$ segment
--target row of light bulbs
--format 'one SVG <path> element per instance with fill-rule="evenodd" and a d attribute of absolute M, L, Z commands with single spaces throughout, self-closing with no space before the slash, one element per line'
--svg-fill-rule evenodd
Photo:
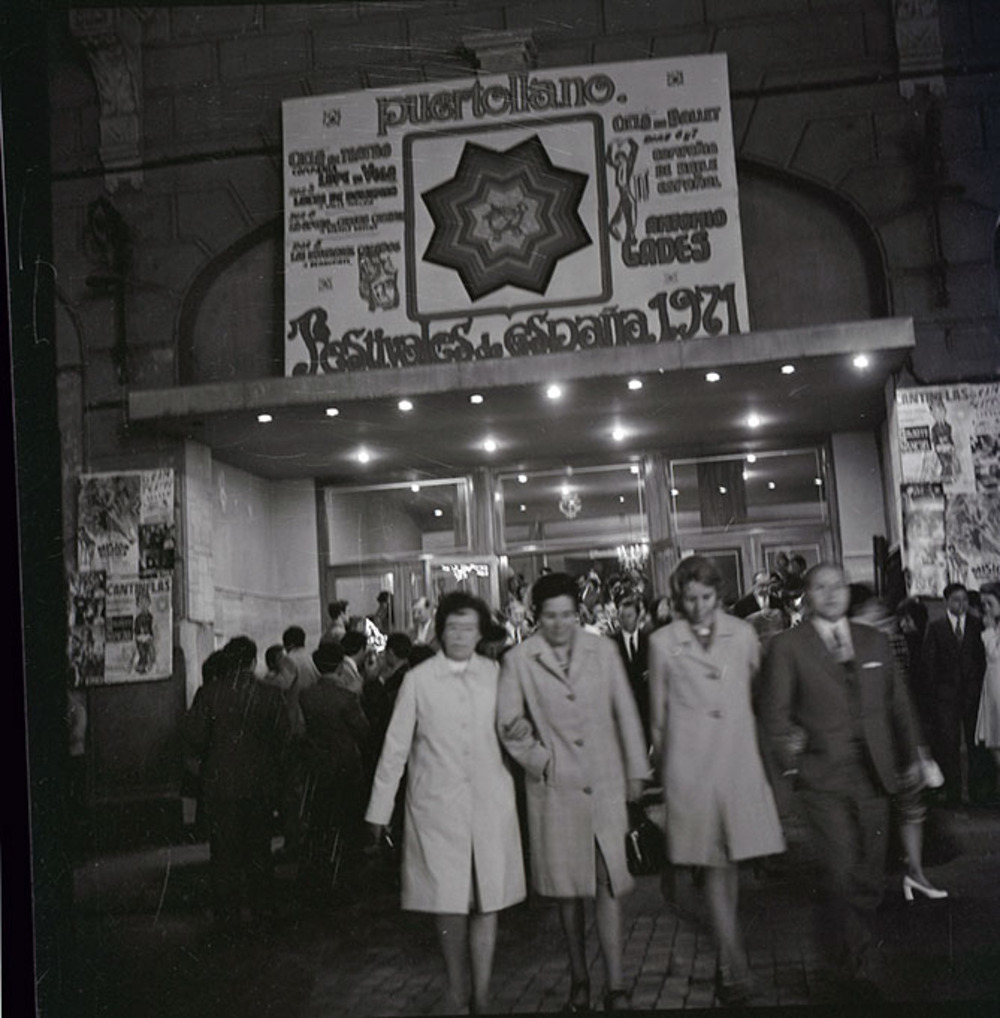
<path fill-rule="evenodd" d="M 545 394 L 549 400 L 559 401 L 565 392 L 560 384 L 553 382 L 546 387 Z M 870 365 L 870 358 L 861 352 L 852 358 L 852 365 L 859 370 L 866 370 Z M 755 430 L 765 423 L 758 413 L 752 412 L 745 418 L 745 426 Z M 483 450 L 488 453 L 495 453 L 499 447 L 497 441 L 490 436 L 481 441 Z M 401 398 L 397 404 L 398 411 L 409 414 L 415 407 L 413 401 L 407 398 Z M 612 441 L 621 442 L 628 436 L 626 430 L 619 425 L 615 425 L 611 432 Z M 630 391 L 639 391 L 645 386 L 641 378 L 633 377 L 628 380 L 627 387 Z M 364 464 L 370 462 L 372 456 L 366 449 L 362 448 L 354 455 L 358 462 Z M 705 381 L 713 384 L 721 381 L 722 374 L 713 370 L 705 373 Z M 792 362 L 780 365 L 781 374 L 787 376 L 794 374 L 797 368 Z M 482 405 L 485 401 L 483 394 L 477 392 L 469 395 L 468 400 L 472 405 Z M 272 414 L 263 412 L 257 415 L 257 421 L 262 424 L 271 423 L 274 419 Z M 334 418 L 340 415 L 339 407 L 326 407 L 325 413 L 327 417 Z M 773 489 L 773 482 L 769 482 L 769 486 Z M 822 482 L 817 478 L 817 485 Z"/>

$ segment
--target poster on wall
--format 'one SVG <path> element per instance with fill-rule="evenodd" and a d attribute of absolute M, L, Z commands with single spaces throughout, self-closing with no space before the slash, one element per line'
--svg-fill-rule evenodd
<path fill-rule="evenodd" d="M 725 54 L 492 75 L 467 80 L 290 100 L 283 102 L 285 233 L 286 375 L 307 375 L 574 351 L 740 333 L 749 329 Z"/>
<path fill-rule="evenodd" d="M 77 573 L 70 578 L 70 657 L 75 683 L 85 685 L 168 678 L 172 675 L 172 613 L 171 594 L 176 545 L 173 468 L 88 474 L 80 477 L 77 536 Z"/>
<path fill-rule="evenodd" d="M 141 680 L 169 678 L 172 673 L 172 577 L 167 574 L 149 579 L 137 577 L 109 577 L 107 583 L 104 682 L 109 684 Z"/>
<path fill-rule="evenodd" d="M 69 661 L 72 675 L 71 686 L 76 687 L 102 683 L 104 679 L 105 659 L 105 625 L 106 573 L 102 571 L 74 574 L 70 579 L 69 644 Z"/>
<path fill-rule="evenodd" d="M 946 494 L 1000 491 L 1000 382 L 980 385 L 962 384 L 897 390 L 897 422 L 903 483 L 940 483 Z"/>
<path fill-rule="evenodd" d="M 948 573 L 950 581 L 963 583 L 968 589 L 978 589 L 987 581 L 1000 582 L 1000 494 L 959 494 L 948 498 L 945 525 L 947 544 Z"/>
<path fill-rule="evenodd" d="M 940 597 L 948 580 L 948 565 L 946 555 L 946 503 L 941 484 L 913 484 L 902 486 L 904 525 L 905 566 L 909 596 Z"/>
<path fill-rule="evenodd" d="M 139 472 L 83 475 L 80 480 L 77 533 L 78 565 L 79 572 L 104 571 L 110 575 L 135 574 L 139 568 L 139 546 L 138 531 L 141 512 L 141 483 Z"/>

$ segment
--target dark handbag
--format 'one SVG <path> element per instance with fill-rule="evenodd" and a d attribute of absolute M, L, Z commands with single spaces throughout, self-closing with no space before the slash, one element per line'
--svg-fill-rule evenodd
<path fill-rule="evenodd" d="M 665 841 L 663 832 L 647 815 L 645 810 L 639 803 L 628 803 L 629 825 L 625 841 L 627 865 L 630 873 L 635 876 L 653 875 L 660 872 L 665 863 Z"/>

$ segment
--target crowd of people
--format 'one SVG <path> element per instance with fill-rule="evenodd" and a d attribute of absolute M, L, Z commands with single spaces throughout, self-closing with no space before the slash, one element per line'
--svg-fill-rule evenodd
<path fill-rule="evenodd" d="M 184 721 L 184 737 L 199 785 L 210 844 L 214 914 L 223 926 L 238 923 L 243 881 L 250 907 L 265 916 L 273 907 L 271 836 L 278 816 L 288 858 L 328 866 L 337 844 L 359 851 L 399 843 L 402 908 L 432 915 L 447 973 L 450 1012 L 487 1013 L 498 913 L 534 892 L 557 900 L 571 976 L 566 1012 L 587 1013 L 592 1005 L 585 941 L 587 903 L 592 901 L 604 975 L 604 1011 L 629 1009 L 622 959 L 621 899 L 634 885 L 625 854 L 630 805 L 663 791 L 668 864 L 698 870 L 718 951 L 717 998 L 736 1005 L 750 997 L 751 973 L 738 919 L 740 863 L 784 852 L 782 814 L 792 794 L 827 874 L 828 899 L 821 926 L 846 995 L 872 997 L 873 919 L 884 889 L 890 807 L 894 809 L 908 863 L 902 890 L 907 899 L 947 897 L 922 870 L 921 831 L 932 788 L 947 807 L 962 802 L 961 739 L 966 740 L 968 798 L 984 802 L 993 795 L 1000 754 L 1000 584 L 986 584 L 977 598 L 955 583 L 944 590 L 946 615 L 929 623 L 926 605 L 907 599 L 894 613 L 830 562 L 807 568 L 792 555 L 754 578 L 751 591 L 731 604 L 724 603 L 722 578 L 710 559 L 694 556 L 680 560 L 666 598 L 655 598 L 633 577 L 578 577 L 546 571 L 530 586 L 514 576 L 502 613 L 462 590 L 414 603 L 410 631 L 396 631 L 390 593 L 372 618 L 349 616 L 345 602 L 330 604 L 330 625 L 311 653 L 302 628 L 292 625 L 265 654 L 266 671 L 258 675 L 254 642 L 239 636 L 204 661 L 202 685 Z"/>

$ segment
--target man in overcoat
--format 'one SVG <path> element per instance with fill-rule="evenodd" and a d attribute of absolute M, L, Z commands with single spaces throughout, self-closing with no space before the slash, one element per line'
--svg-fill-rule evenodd
<path fill-rule="evenodd" d="M 946 614 L 928 625 L 922 652 L 919 672 L 924 701 L 927 705 L 932 751 L 944 775 L 946 800 L 951 805 L 959 805 L 962 797 L 960 749 L 963 732 L 968 755 L 968 789 L 970 801 L 979 801 L 989 796 L 994 778 L 992 757 L 986 749 L 976 745 L 974 736 L 986 664 L 981 622 L 968 612 L 968 592 L 962 584 L 952 583 L 945 587 Z"/>
<path fill-rule="evenodd" d="M 795 774 L 800 801 L 827 874 L 831 901 L 823 930 L 834 939 L 835 963 L 848 991 L 870 997 L 879 993 L 871 979 L 874 914 L 883 894 L 890 795 L 897 790 L 897 771 L 917 768 L 918 735 L 908 694 L 897 674 L 890 645 L 882 632 L 846 620 L 850 594 L 840 565 L 821 563 L 806 573 L 806 595 L 810 621 L 778 635 L 772 642 L 760 702 L 761 722 L 785 771 Z"/>
<path fill-rule="evenodd" d="M 273 868 L 270 845 L 272 807 L 277 804 L 289 736 L 288 713 L 280 691 L 255 679 L 257 651 L 254 641 L 241 635 L 229 641 L 224 651 L 226 666 L 214 683 L 200 687 L 182 724 L 182 736 L 193 758 L 199 759 L 203 801 L 208 818 L 213 909 L 217 926 L 230 932 L 240 920 L 242 880 L 246 881 L 250 907 L 258 917 L 265 917 L 273 910 L 272 889 Z"/>

